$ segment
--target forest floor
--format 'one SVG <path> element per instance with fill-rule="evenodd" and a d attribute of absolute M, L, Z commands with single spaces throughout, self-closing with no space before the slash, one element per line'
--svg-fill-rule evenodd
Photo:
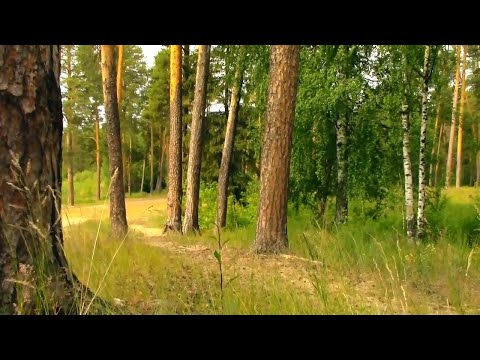
<path fill-rule="evenodd" d="M 239 236 L 246 239 L 242 244 L 233 240 L 222 247 L 221 254 L 223 284 L 220 284 L 219 262 L 213 254 L 218 248 L 218 242 L 213 231 L 206 231 L 200 236 L 162 235 L 166 206 L 165 196 L 126 199 L 129 233 L 125 241 L 112 241 L 108 231 L 109 215 L 108 204 L 70 206 L 64 205 L 62 211 L 67 256 L 74 270 L 81 279 L 99 292 L 100 296 L 122 304 L 122 312 L 145 314 L 156 313 L 271 314 L 447 314 L 480 312 L 480 290 L 476 268 L 469 270 L 473 252 L 462 253 L 458 272 L 450 271 L 449 276 L 417 274 L 428 266 L 428 260 L 423 260 L 436 250 L 428 247 L 420 253 L 412 248 L 411 253 L 397 245 L 393 247 L 399 253 L 392 257 L 379 242 L 378 254 L 383 252 L 384 258 L 373 259 L 374 266 L 367 266 L 359 259 L 350 259 L 346 266 L 329 259 L 327 252 L 309 259 L 294 251 L 287 255 L 263 256 L 251 254 L 249 244 L 253 241 L 254 231 L 227 231 L 221 241 Z M 415 255 L 423 265 L 412 267 L 410 259 Z"/>

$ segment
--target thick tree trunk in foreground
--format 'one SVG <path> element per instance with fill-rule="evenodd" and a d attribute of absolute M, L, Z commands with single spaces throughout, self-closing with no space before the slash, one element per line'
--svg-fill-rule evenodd
<path fill-rule="evenodd" d="M 164 232 L 171 230 L 181 232 L 182 194 L 182 103 L 181 98 L 182 60 L 182 52 L 181 45 L 170 45 L 170 121 L 169 160 L 167 214 L 167 220 L 164 228 Z"/>
<path fill-rule="evenodd" d="M 113 53 L 113 46 L 109 45 L 101 45 L 101 57 L 102 73 L 103 91 L 107 124 L 107 137 L 109 160 L 109 168 L 111 185 L 110 198 L 110 217 L 112 230 L 115 235 L 122 238 L 127 233 L 128 227 L 126 218 L 125 197 L 123 179 L 122 151 L 120 135 L 120 125 L 116 89 L 116 78 L 115 63 Z"/>
<path fill-rule="evenodd" d="M 288 180 L 290 167 L 292 136 L 299 68 L 299 45 L 276 45 L 271 47 L 267 113 L 262 145 L 259 208 L 256 236 L 253 246 L 253 251 L 257 253 L 278 253 L 288 249 L 287 224 Z"/>
<path fill-rule="evenodd" d="M 209 68 L 210 49 L 210 45 L 199 45 L 198 50 L 198 58 L 196 76 L 195 90 L 190 139 L 187 178 L 186 204 L 183 228 L 183 233 L 185 234 L 191 231 L 199 231 L 198 215 L 200 180 L 202 145 L 202 129 L 205 110 L 207 90 L 207 80 Z"/>
<path fill-rule="evenodd" d="M 73 292 L 76 279 L 70 272 L 63 250 L 61 211 L 62 142 L 63 120 L 60 87 L 60 51 L 57 45 L 16 46 L 12 45 L 0 45 L 0 269 L 0 314 L 76 313 Z M 48 283 L 43 282 L 48 278 Z"/>
<path fill-rule="evenodd" d="M 422 114 L 420 135 L 419 168 L 419 180 L 418 197 L 417 220 L 417 236 L 419 239 L 423 238 L 425 229 L 425 216 L 424 212 L 425 206 L 426 178 L 426 150 L 427 132 L 428 110 L 428 87 L 430 75 L 430 60 L 431 46 L 427 45 L 425 48 L 422 89 Z"/>
<path fill-rule="evenodd" d="M 450 129 L 450 134 L 448 146 L 447 160 L 446 171 L 446 180 L 445 185 L 447 188 L 450 186 L 452 169 L 453 169 L 453 152 L 455 140 L 456 122 L 458 95 L 460 72 L 460 48 L 458 45 L 456 48 L 457 55 L 456 74 L 454 92 L 452 110 L 452 121 Z"/>
<path fill-rule="evenodd" d="M 459 118 L 457 148 L 456 184 L 456 188 L 460 188 L 462 184 L 462 176 L 463 140 L 463 121 L 467 82 L 466 81 L 466 60 L 467 52 L 467 48 L 465 45 L 463 48 L 463 60 L 462 79 L 461 100 Z"/>
<path fill-rule="evenodd" d="M 235 76 L 234 85 L 231 97 L 227 122 L 226 131 L 218 180 L 217 197 L 217 218 L 216 223 L 220 228 L 224 228 L 226 224 L 228 197 L 228 183 L 230 172 L 229 172 L 234 145 L 235 130 L 239 107 L 240 96 L 240 92 L 243 80 L 243 60 L 245 56 L 245 46 L 241 46 L 239 50 L 239 54 Z"/>

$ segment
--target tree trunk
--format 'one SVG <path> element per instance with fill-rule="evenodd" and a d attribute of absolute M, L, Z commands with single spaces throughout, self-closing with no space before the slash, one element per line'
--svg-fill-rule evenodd
<path fill-rule="evenodd" d="M 146 163 L 146 159 L 144 158 L 143 160 L 142 175 L 140 191 L 140 194 L 144 193 L 143 192 L 144 182 L 144 178 Z"/>
<path fill-rule="evenodd" d="M 412 169 L 410 155 L 410 137 L 409 108 L 406 100 L 402 106 L 402 115 L 403 137 L 403 158 L 405 182 L 405 204 L 407 235 L 409 240 L 413 241 L 415 234 L 414 200 L 413 197 L 413 182 Z"/>
<path fill-rule="evenodd" d="M 221 163 L 219 171 L 217 194 L 217 224 L 220 228 L 224 228 L 226 224 L 228 197 L 228 182 L 230 173 L 229 172 L 234 145 L 235 130 L 239 107 L 240 96 L 243 79 L 243 63 L 246 49 L 245 46 L 240 46 L 234 85 L 232 92 L 227 123 Z"/>
<path fill-rule="evenodd" d="M 199 231 L 198 214 L 201 163 L 202 143 L 202 129 L 205 110 L 207 90 L 207 82 L 209 67 L 210 49 L 210 45 L 199 45 L 198 50 L 198 58 L 196 76 L 195 91 L 193 108 L 189 149 L 189 154 L 187 176 L 186 207 L 183 228 L 183 234 L 193 231 Z"/>
<path fill-rule="evenodd" d="M 475 164 L 473 161 L 472 151 L 469 151 L 468 154 L 469 173 L 469 179 L 468 186 L 474 186 L 474 178 Z"/>
<path fill-rule="evenodd" d="M 122 80 L 123 76 L 123 61 L 124 45 L 118 45 L 118 59 L 117 68 L 116 89 L 118 109 L 119 119 L 119 124 L 123 123 L 122 122 L 122 109 L 121 105 L 122 101 L 122 88 L 123 84 Z M 125 140 L 125 128 L 122 128 L 121 131 L 122 155 L 123 182 L 125 185 L 127 182 L 126 176 L 127 172 L 127 168 L 126 164 L 127 160 L 126 148 L 127 148 Z"/>
<path fill-rule="evenodd" d="M 154 130 L 153 124 L 153 120 L 152 120 L 151 124 L 150 141 L 151 139 L 150 154 L 150 184 L 149 195 L 151 196 L 153 195 L 154 177 L 154 133 L 153 128 Z"/>
<path fill-rule="evenodd" d="M 476 158 L 476 184 L 474 184 L 478 187 L 480 183 L 480 151 L 477 151 Z"/>
<path fill-rule="evenodd" d="M 181 105 L 182 107 L 181 94 L 182 64 L 182 52 L 181 45 L 170 45 L 170 126 L 169 171 L 167 209 L 167 220 L 164 228 L 164 232 L 171 230 L 181 232 L 182 194 L 182 120 Z"/>
<path fill-rule="evenodd" d="M 118 109 L 119 115 L 121 112 L 122 90 L 123 65 L 123 59 L 124 45 L 118 45 L 118 55 L 117 74 L 116 85 L 117 97 Z"/>
<path fill-rule="evenodd" d="M 334 164 L 334 156 L 327 156 L 325 167 L 325 180 L 322 186 L 320 186 L 318 193 L 318 219 L 324 228 L 326 223 L 325 218 L 325 214 L 327 206 L 329 191 L 331 183 L 332 173 L 332 168 Z"/>
<path fill-rule="evenodd" d="M 109 171 L 111 180 L 110 203 L 110 216 L 112 231 L 116 236 L 121 237 L 126 235 L 128 228 L 126 217 L 125 198 L 123 179 L 122 154 L 122 146 L 120 136 L 120 125 L 117 100 L 115 63 L 113 53 L 113 46 L 109 45 L 101 45 L 101 61 L 102 69 L 103 91 L 107 124 L 107 137 L 109 160 Z"/>
<path fill-rule="evenodd" d="M 189 144 L 187 138 L 188 131 L 190 118 L 189 117 L 190 98 L 191 94 L 195 90 L 190 88 L 191 86 L 189 81 L 190 73 L 190 45 L 183 45 L 182 48 L 183 52 L 182 63 L 182 75 L 181 79 L 182 85 L 181 84 L 182 89 L 181 93 L 182 95 L 181 99 L 182 107 L 182 126 L 183 130 L 182 141 L 182 173 L 186 173 L 188 164 Z"/>
<path fill-rule="evenodd" d="M 337 140 L 336 144 L 337 150 L 337 183 L 336 206 L 336 218 L 337 224 L 343 224 L 348 222 L 348 200 L 347 189 L 348 171 L 347 144 L 347 118 L 343 112 L 339 114 L 337 121 Z"/>
<path fill-rule="evenodd" d="M 60 50 L 58 45 L 0 45 L 0 271 L 0 314 L 78 313 L 74 301 L 74 285 L 77 281 L 70 271 L 63 249 L 62 224 L 61 220 L 62 144 L 63 121 L 60 82 Z"/>
<path fill-rule="evenodd" d="M 439 135 L 437 140 L 437 132 L 438 126 L 440 122 L 440 117 L 442 105 L 440 101 L 439 101 L 437 109 L 437 113 L 435 122 L 434 131 L 434 139 L 433 139 L 431 155 L 429 170 L 429 186 L 433 186 L 434 184 L 434 177 L 433 170 L 434 166 L 435 148 L 436 141 L 440 142 L 441 133 L 442 127 L 443 125 L 440 126 L 440 130 Z"/>
<path fill-rule="evenodd" d="M 69 97 L 67 104 L 64 109 L 67 116 L 67 129 L 68 129 L 66 138 L 67 142 L 67 162 L 68 166 L 67 168 L 68 190 L 68 201 L 69 205 L 74 206 L 74 182 L 73 159 L 73 134 L 72 127 L 73 113 L 71 100 Z M 73 46 L 67 44 L 66 48 L 67 54 L 67 65 L 66 63 L 67 71 L 67 79 L 72 79 L 72 66 L 73 50 Z M 67 94 L 70 95 L 70 88 Z"/>
<path fill-rule="evenodd" d="M 258 218 L 255 241 L 253 245 L 253 251 L 257 253 L 277 253 L 288 249 L 287 224 L 288 179 L 289 177 L 293 126 L 298 79 L 300 50 L 299 45 L 275 45 L 271 47 L 267 113 L 262 145 L 260 186 Z"/>
<path fill-rule="evenodd" d="M 166 140 L 166 129 L 163 133 L 163 137 L 161 139 L 160 147 L 159 166 L 158 170 L 157 189 L 158 193 L 161 193 L 162 189 L 163 172 L 164 162 L 164 158 L 166 150 L 167 145 Z"/>
<path fill-rule="evenodd" d="M 425 227 L 425 216 L 424 212 L 425 206 L 426 180 L 426 150 L 427 132 L 428 110 L 428 87 L 430 75 L 430 58 L 431 46 L 427 45 L 425 49 L 423 72 L 422 93 L 422 112 L 420 136 L 419 167 L 419 178 L 418 197 L 417 220 L 417 236 L 420 240 L 424 237 Z"/>
<path fill-rule="evenodd" d="M 348 223 L 348 160 L 347 143 L 348 139 L 347 135 L 348 121 L 347 105 L 341 102 L 340 107 L 337 115 L 336 134 L 337 135 L 336 142 L 337 170 L 337 182 L 336 205 L 336 221 L 338 225 Z M 338 73 L 338 79 L 339 83 L 342 83 L 348 75 L 346 66 L 351 67 L 348 63 L 341 66 Z M 349 52 L 349 46 L 342 46 L 347 56 Z M 342 102 L 346 100 L 347 94 L 343 94 Z"/>
<path fill-rule="evenodd" d="M 132 139 L 130 135 L 129 140 L 129 150 L 128 169 L 128 192 L 130 197 L 132 196 L 131 187 L 131 179 L 132 161 Z"/>
<path fill-rule="evenodd" d="M 438 140 L 436 155 L 436 161 L 434 179 L 434 185 L 437 186 L 438 186 L 438 179 L 440 164 L 440 152 L 442 141 L 442 136 L 444 136 L 444 124 L 442 123 L 440 127 L 439 135 Z"/>
<path fill-rule="evenodd" d="M 98 106 L 96 106 L 95 113 L 95 133 L 96 155 L 96 167 L 97 185 L 96 194 L 97 200 L 101 200 L 101 166 L 100 145 L 100 130 L 99 119 Z"/>
<path fill-rule="evenodd" d="M 67 134 L 67 140 L 68 162 L 67 176 L 68 180 L 68 197 L 69 205 L 73 206 L 74 204 L 74 182 L 73 159 L 73 133 L 71 129 L 72 128 L 69 128 Z"/>
<path fill-rule="evenodd" d="M 407 65 L 406 54 L 403 54 L 403 75 L 404 97 L 401 111 L 403 134 L 403 159 L 405 183 L 405 211 L 407 234 L 408 240 L 412 242 L 415 236 L 415 219 L 414 210 L 413 187 L 413 177 L 411 161 L 410 138 L 410 131 L 409 110 L 407 88 L 408 88 Z"/>
<path fill-rule="evenodd" d="M 462 183 L 462 167 L 463 147 L 462 149 L 463 141 L 463 121 L 464 109 L 466 94 L 466 88 L 467 84 L 466 77 L 466 72 L 467 58 L 466 60 L 467 52 L 467 48 L 465 45 L 463 48 L 463 58 L 462 79 L 461 100 L 459 118 L 458 138 L 457 143 L 457 156 L 456 179 L 456 188 L 460 188 Z"/>
<path fill-rule="evenodd" d="M 459 82 L 460 72 L 460 48 L 458 45 L 456 48 L 457 59 L 456 70 L 456 76 L 455 83 L 453 100 L 452 109 L 452 123 L 450 129 L 450 133 L 448 149 L 446 171 L 446 180 L 445 185 L 447 188 L 450 186 L 451 178 L 451 174 L 453 166 L 453 152 L 455 139 L 456 123 L 456 117 L 458 97 Z"/>

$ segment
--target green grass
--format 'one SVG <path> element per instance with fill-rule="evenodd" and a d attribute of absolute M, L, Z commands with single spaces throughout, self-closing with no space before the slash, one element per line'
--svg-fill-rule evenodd
<path fill-rule="evenodd" d="M 213 227 L 203 227 L 201 236 L 170 235 L 160 238 L 147 238 L 136 232 L 123 242 L 113 239 L 106 221 L 101 225 L 94 257 L 90 268 L 92 250 L 95 242 L 98 221 L 90 221 L 67 229 L 65 233 L 65 245 L 68 258 L 75 273 L 85 284 L 90 269 L 89 287 L 106 300 L 120 299 L 126 303 L 119 309 L 106 309 L 106 313 L 151 314 L 419 314 L 451 313 L 470 314 L 480 312 L 480 259 L 475 240 L 480 226 L 475 206 L 477 189 L 462 189 L 459 193 L 451 189 L 445 198 L 429 205 L 427 216 L 429 221 L 427 242 L 414 247 L 407 243 L 402 226 L 401 203 L 389 202 L 379 219 L 374 220 L 354 211 L 363 206 L 352 200 L 350 223 L 338 229 L 333 222 L 333 201 L 327 212 L 327 228 L 320 228 L 308 209 L 300 209 L 298 214 L 290 210 L 288 228 L 290 244 L 289 256 L 254 256 L 248 253 L 255 235 L 255 223 L 251 222 L 239 227 L 231 226 L 221 233 L 222 242 L 226 242 L 222 254 L 224 278 L 223 305 L 220 288 L 218 264 L 213 254 L 218 245 Z M 142 222 L 145 227 L 164 227 L 165 215 L 158 210 Z M 248 208 L 241 211 L 256 211 Z"/>

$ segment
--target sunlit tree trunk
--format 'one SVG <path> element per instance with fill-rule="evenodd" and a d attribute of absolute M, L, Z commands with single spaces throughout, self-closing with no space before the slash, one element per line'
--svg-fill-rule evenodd
<path fill-rule="evenodd" d="M 120 125 L 123 119 L 122 115 L 122 88 L 123 84 L 122 80 L 123 76 L 123 63 L 124 45 L 118 45 L 118 54 L 117 71 L 116 86 L 118 109 Z M 124 127 L 121 130 L 122 155 L 123 180 L 123 183 L 126 184 L 128 179 L 126 177 L 127 173 L 127 156 L 126 151 L 127 147 L 125 137 L 126 139 L 126 131 Z"/>
<path fill-rule="evenodd" d="M 438 187 L 438 177 L 440 169 L 440 153 L 442 142 L 442 137 L 445 137 L 444 132 L 445 134 L 445 130 L 443 122 L 440 127 L 439 135 L 438 140 L 436 154 L 436 161 L 434 177 L 434 185 Z"/>
<path fill-rule="evenodd" d="M 450 129 L 450 133 L 448 147 L 447 159 L 446 172 L 446 179 L 445 186 L 448 188 L 450 185 L 451 179 L 451 175 L 453 168 L 453 153 L 455 140 L 456 122 L 457 110 L 458 94 L 460 75 L 460 46 L 456 46 L 456 53 L 457 57 L 456 64 L 456 74 L 454 91 L 452 109 L 452 121 Z"/>
<path fill-rule="evenodd" d="M 109 45 L 101 45 L 101 61 L 102 69 L 103 91 L 105 107 L 105 113 L 107 121 L 107 138 L 109 158 L 109 168 L 111 185 L 110 200 L 110 215 L 111 225 L 113 232 L 116 236 L 123 237 L 127 233 L 128 227 L 126 218 L 125 197 L 123 178 L 122 155 L 122 147 L 120 135 L 120 123 L 118 109 L 116 87 L 116 76 L 113 46 Z"/>
<path fill-rule="evenodd" d="M 132 195 L 131 189 L 132 189 L 131 185 L 131 181 L 132 163 L 132 138 L 130 134 L 129 139 L 129 149 L 128 168 L 128 191 L 130 198 Z"/>
<path fill-rule="evenodd" d="M 462 172 L 463 150 L 463 121 L 466 92 L 467 80 L 466 82 L 467 52 L 467 48 L 465 45 L 463 48 L 463 58 L 462 77 L 461 100 L 459 118 L 458 132 L 457 147 L 457 155 L 456 178 L 456 188 L 460 188 L 462 183 Z"/>
<path fill-rule="evenodd" d="M 276 253 L 284 251 L 288 248 L 287 223 L 288 180 L 289 176 L 293 126 L 299 71 L 300 46 L 296 45 L 275 45 L 271 47 L 267 113 L 262 145 L 259 204 L 259 208 L 255 242 L 252 250 L 257 253 Z"/>
<path fill-rule="evenodd" d="M 170 45 L 170 129 L 169 152 L 169 162 L 167 212 L 167 220 L 164 228 L 164 232 L 171 230 L 181 232 L 182 196 L 182 102 L 181 90 L 182 68 L 182 52 L 181 45 Z"/>

